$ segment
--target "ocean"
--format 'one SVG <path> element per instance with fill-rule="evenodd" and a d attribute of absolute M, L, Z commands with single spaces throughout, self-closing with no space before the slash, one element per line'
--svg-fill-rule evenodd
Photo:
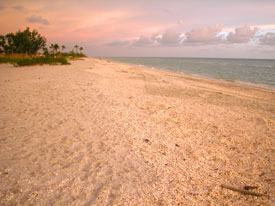
<path fill-rule="evenodd" d="M 210 58 L 194 58 L 162 57 L 103 57 L 106 59 L 119 62 L 140 65 L 184 73 L 184 74 L 200 76 L 220 80 L 234 82 L 239 84 L 243 84 L 248 86 L 257 87 L 270 90 L 275 90 L 275 60 L 261 59 L 232 59 Z"/>

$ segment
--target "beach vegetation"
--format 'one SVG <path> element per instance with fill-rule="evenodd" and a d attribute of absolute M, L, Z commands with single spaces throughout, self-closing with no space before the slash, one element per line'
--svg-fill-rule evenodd
<path fill-rule="evenodd" d="M 49 56 L 50 55 L 49 50 L 48 48 L 44 47 L 43 49 L 42 47 L 43 53 L 44 56 Z"/>
<path fill-rule="evenodd" d="M 33 57 L 27 56 L 1 56 L 0 59 L 0 63 L 10 63 L 14 65 L 15 66 L 19 66 L 38 65 L 42 65 L 47 64 L 52 65 L 56 65 L 60 64 L 61 65 L 65 65 L 69 64 L 68 60 L 67 59 L 63 57 L 59 57 L 43 56 L 37 56 Z"/>
<path fill-rule="evenodd" d="M 35 65 L 52 64 L 69 64 L 68 60 L 76 60 L 86 56 L 82 52 L 84 48 L 77 45 L 69 52 L 64 52 L 67 46 L 63 45 L 61 47 L 56 43 L 52 43 L 47 49 L 46 44 L 46 38 L 41 35 L 35 30 L 31 31 L 28 27 L 23 31 L 20 30 L 15 33 L 9 33 L 5 35 L 0 35 L 0 63 L 11 63 L 17 66 Z M 79 49 L 80 52 L 78 52 L 78 47 Z"/>
<path fill-rule="evenodd" d="M 60 54 L 59 48 L 60 49 L 59 45 L 56 43 L 55 44 L 51 44 L 49 48 L 51 49 L 50 52 L 51 56 L 56 57 Z"/>
<path fill-rule="evenodd" d="M 80 46 L 76 45 L 74 47 L 76 51 L 77 54 L 78 52 L 78 47 Z"/>
<path fill-rule="evenodd" d="M 80 54 L 82 54 L 83 48 L 84 47 L 80 47 L 79 50 L 80 50 Z"/>
<path fill-rule="evenodd" d="M 27 27 L 24 31 L 20 31 L 20 30 L 15 33 L 9 33 L 6 35 L 1 35 L 0 40 L 0 51 L 1 53 L 10 54 L 17 54 L 34 55 L 41 49 L 46 45 L 46 38 L 40 35 L 36 30 L 30 31 L 31 30 Z"/>

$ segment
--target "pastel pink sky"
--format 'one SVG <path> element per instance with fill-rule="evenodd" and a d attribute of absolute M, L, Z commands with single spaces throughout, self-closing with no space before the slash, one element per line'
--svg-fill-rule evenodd
<path fill-rule="evenodd" d="M 184 0 L 89 0 L 0 0 L 0 33 L 4 34 L 21 30 L 27 27 L 37 30 L 48 39 L 47 44 L 54 43 L 65 44 L 69 50 L 76 44 L 84 47 L 84 52 L 90 56 L 174 56 L 193 57 L 256 58 L 275 58 L 275 5 L 274 0 L 196 0 L 190 1 Z"/>

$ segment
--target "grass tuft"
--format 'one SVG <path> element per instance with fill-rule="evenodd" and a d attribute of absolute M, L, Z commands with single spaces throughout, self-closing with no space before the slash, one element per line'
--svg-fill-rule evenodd
<path fill-rule="evenodd" d="M 43 57 L 45 56 L 37 57 L 29 57 L 11 56 L 4 56 L 0 57 L 0 63 L 10 63 L 16 66 L 21 66 L 38 65 L 42 65 L 46 64 L 53 65 L 59 65 L 57 64 L 65 65 L 70 64 L 66 58 L 64 57 L 59 57 L 53 58 L 55 57 Z"/>

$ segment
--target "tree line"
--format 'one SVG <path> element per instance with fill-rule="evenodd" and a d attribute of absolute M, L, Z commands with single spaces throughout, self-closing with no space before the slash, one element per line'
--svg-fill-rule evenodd
<path fill-rule="evenodd" d="M 82 57 L 86 56 L 82 53 L 84 47 L 80 47 L 76 44 L 73 49 L 69 52 L 64 52 L 65 46 L 66 45 L 59 46 L 56 42 L 55 44 L 51 44 L 49 48 L 46 47 L 46 38 L 40 35 L 36 30 L 30 31 L 29 27 L 27 27 L 24 31 L 20 31 L 20 30 L 15 33 L 9 33 L 5 35 L 0 35 L 0 53 L 7 55 L 16 54 L 21 54 L 30 56 L 34 56 L 38 54 L 40 52 L 38 51 L 43 51 L 43 55 L 48 57 L 49 56 L 55 57 L 59 56 L 64 57 Z"/>

